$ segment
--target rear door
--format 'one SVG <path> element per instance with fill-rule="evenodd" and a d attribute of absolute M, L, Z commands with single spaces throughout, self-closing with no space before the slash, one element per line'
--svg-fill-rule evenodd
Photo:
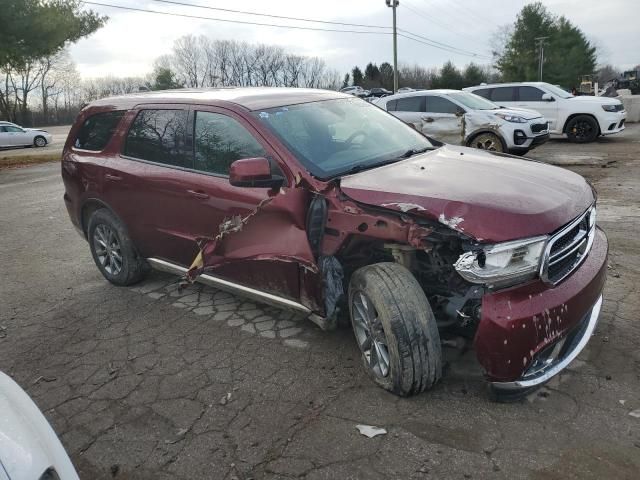
<path fill-rule="evenodd" d="M 556 130 L 557 121 L 558 103 L 557 101 L 548 101 L 541 99 L 545 92 L 539 88 L 532 86 L 518 86 L 518 99 L 516 103 L 517 107 L 530 109 L 538 112 L 549 121 L 550 130 Z"/>
<path fill-rule="evenodd" d="M 463 144 L 463 118 L 464 110 L 456 104 L 445 97 L 437 95 L 426 95 L 426 113 L 421 118 L 422 123 L 421 128 L 422 132 L 442 142 L 452 144 Z"/>
<path fill-rule="evenodd" d="M 421 130 L 422 128 L 422 119 L 425 115 L 425 95 L 412 95 L 410 96 L 404 96 L 387 102 L 387 111 L 391 112 L 392 114 L 407 123 L 414 125 L 416 129 Z"/>
<path fill-rule="evenodd" d="M 493 87 L 490 92 L 490 100 L 497 104 L 501 106 L 510 107 L 516 107 L 517 91 L 517 87 L 509 86 L 505 86 L 503 87 Z"/>

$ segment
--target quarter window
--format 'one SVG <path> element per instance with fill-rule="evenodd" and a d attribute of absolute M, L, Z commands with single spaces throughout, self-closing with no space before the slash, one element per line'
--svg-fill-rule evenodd
<path fill-rule="evenodd" d="M 205 172 L 228 176 L 230 167 L 234 161 L 245 158 L 263 157 L 267 155 L 265 150 L 255 138 L 235 119 L 225 115 L 209 112 L 196 112 L 194 149 L 195 169 Z"/>
<path fill-rule="evenodd" d="M 426 99 L 426 111 L 430 113 L 435 113 L 456 114 L 461 108 L 456 105 L 452 102 L 442 97 L 436 96 L 427 96 Z"/>
<path fill-rule="evenodd" d="M 425 112 L 425 96 L 411 96 L 409 97 L 404 97 L 396 99 L 395 111 L 406 112 Z"/>
<path fill-rule="evenodd" d="M 104 149 L 111 138 L 124 114 L 124 111 L 111 111 L 93 115 L 85 120 L 81 127 L 74 143 L 74 147 L 85 150 L 96 151 L 100 151 Z"/>
<path fill-rule="evenodd" d="M 514 95 L 515 89 L 512 87 L 499 87 L 493 89 L 491 96 L 491 100 L 495 102 L 508 101 L 514 101 Z"/>
<path fill-rule="evenodd" d="M 184 110 L 141 110 L 138 114 L 129 130 L 126 141 L 124 154 L 136 158 L 174 166 L 191 168 L 192 163 L 189 157 L 185 154 L 184 145 L 188 112 Z"/>
<path fill-rule="evenodd" d="M 542 97 L 544 93 L 543 91 L 537 88 L 529 86 L 520 86 L 519 89 L 519 101 L 542 101 Z"/>

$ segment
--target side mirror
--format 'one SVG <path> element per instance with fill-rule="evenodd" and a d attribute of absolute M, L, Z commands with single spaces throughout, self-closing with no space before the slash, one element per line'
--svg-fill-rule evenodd
<path fill-rule="evenodd" d="M 271 166 L 268 159 L 261 157 L 255 158 L 241 159 L 233 162 L 230 167 L 229 181 L 231 185 L 239 187 L 266 188 L 280 188 L 284 182 L 284 178 L 276 175 L 272 175 L 271 170 Z"/>
<path fill-rule="evenodd" d="M 541 98 L 544 101 L 551 102 L 555 101 L 554 97 L 550 94 L 548 93 L 544 93 Z"/>
<path fill-rule="evenodd" d="M 461 108 L 457 108 L 455 115 L 458 117 L 464 116 L 463 115 L 467 112 Z"/>

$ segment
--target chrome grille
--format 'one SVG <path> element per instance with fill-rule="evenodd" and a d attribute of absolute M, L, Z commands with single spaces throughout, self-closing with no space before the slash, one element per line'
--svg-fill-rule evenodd
<path fill-rule="evenodd" d="M 596 211 L 594 206 L 551 237 L 546 247 L 540 275 L 543 281 L 554 285 L 560 282 L 574 271 L 587 256 L 592 244 L 595 232 Z"/>

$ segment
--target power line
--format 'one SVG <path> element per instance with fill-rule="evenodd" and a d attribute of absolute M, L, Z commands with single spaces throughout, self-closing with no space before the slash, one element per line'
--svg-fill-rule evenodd
<path fill-rule="evenodd" d="M 490 59 L 491 57 L 481 54 L 456 47 L 451 46 L 428 38 L 399 28 L 398 30 L 403 33 L 409 35 L 416 37 L 423 40 L 421 43 L 426 43 L 436 48 L 440 48 L 451 52 L 469 56 Z"/>
<path fill-rule="evenodd" d="M 160 3 L 184 6 L 203 9 L 232 13 L 266 17 L 280 19 L 326 24 L 333 25 L 358 27 L 382 29 L 389 29 L 392 27 L 377 25 L 359 24 L 340 22 L 309 19 L 305 18 L 284 16 L 262 13 L 238 10 L 194 4 L 169 0 L 151 0 Z"/>
<path fill-rule="evenodd" d="M 335 29 L 330 29 L 315 27 L 306 27 L 290 25 L 283 25 L 246 21 L 208 17 L 170 12 L 165 12 L 140 8 L 89 1 L 81 0 L 84 4 L 96 6 L 100 6 L 125 10 L 163 15 L 174 16 L 186 18 L 206 20 L 238 24 L 244 24 L 258 26 L 263 26 L 304 30 L 363 34 L 376 34 L 391 35 L 393 32 L 362 31 Z"/>
<path fill-rule="evenodd" d="M 137 12 L 148 13 L 194 19 L 214 21 L 228 23 L 291 29 L 340 33 L 368 34 L 377 35 L 392 35 L 392 32 L 337 29 L 333 29 L 307 26 L 308 27 L 257 22 L 217 18 L 179 13 L 175 12 L 168 12 L 117 5 L 106 3 L 83 0 L 81 2 L 87 5 L 99 6 Z M 474 57 L 478 57 L 481 55 L 471 52 L 462 51 L 458 48 L 429 39 L 405 30 L 401 30 L 406 34 L 400 35 L 410 40 L 439 49 L 462 55 Z M 415 36 L 422 39 L 421 41 L 408 35 Z M 183 6 L 192 6 L 192 5 L 184 3 Z"/>

